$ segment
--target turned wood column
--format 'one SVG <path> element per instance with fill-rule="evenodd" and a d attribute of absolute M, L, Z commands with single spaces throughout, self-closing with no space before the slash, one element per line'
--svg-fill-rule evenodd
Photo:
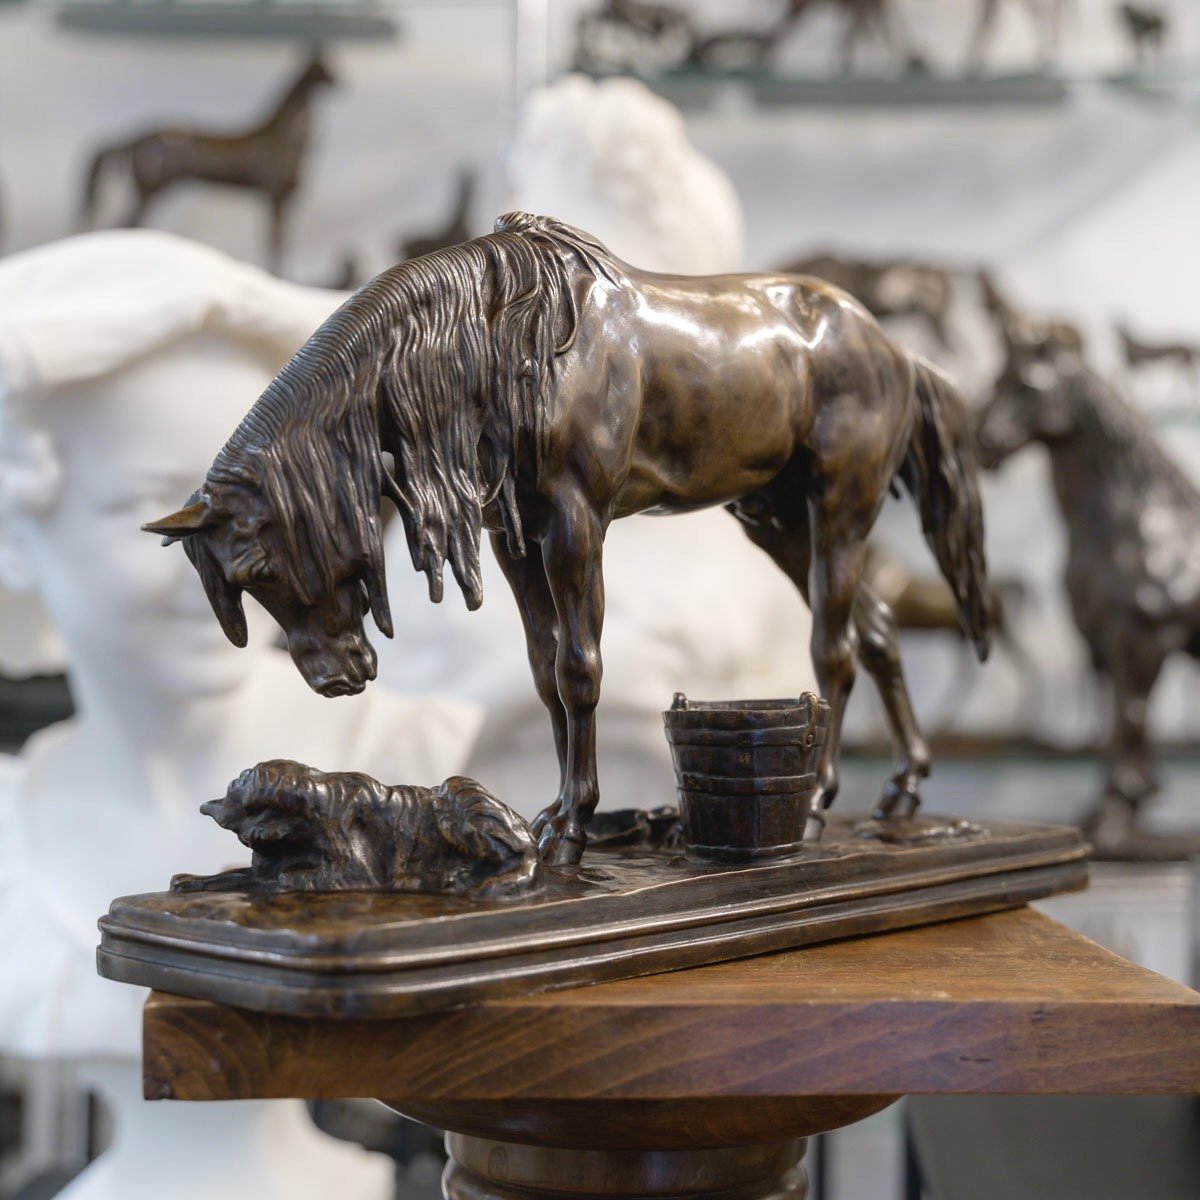
<path fill-rule="evenodd" d="M 683 1100 L 672 1102 L 517 1102 L 501 1104 L 397 1103 L 392 1107 L 446 1130 L 450 1161 L 443 1182 L 446 1200 L 547 1200 L 554 1197 L 684 1200 L 693 1197 L 709 1200 L 805 1200 L 809 1189 L 803 1160 L 809 1136 L 859 1120 L 893 1102 L 890 1095 L 809 1099 L 756 1097 L 740 1100 Z"/>
<path fill-rule="evenodd" d="M 446 1141 L 451 1158 L 442 1182 L 445 1200 L 543 1200 L 547 1197 L 667 1198 L 704 1197 L 725 1200 L 805 1200 L 809 1191 L 803 1160 L 807 1140 L 802 1138 L 767 1146 L 664 1151 L 602 1151 L 543 1148 L 450 1133 Z"/>

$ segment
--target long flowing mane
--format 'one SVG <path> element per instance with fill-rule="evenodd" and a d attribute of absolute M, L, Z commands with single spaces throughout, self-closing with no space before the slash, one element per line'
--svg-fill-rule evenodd
<path fill-rule="evenodd" d="M 524 554 L 524 534 L 513 487 L 519 468 L 540 474 L 557 358 L 572 346 L 579 330 L 575 282 L 579 277 L 618 280 L 624 270 L 604 247 L 576 229 L 548 218 L 513 212 L 498 219 L 494 233 L 391 268 L 356 292 L 328 319 L 275 378 L 219 454 L 207 477 L 210 490 L 226 483 L 252 487 L 263 494 L 284 538 L 285 561 L 276 564 L 305 602 L 313 602 L 302 564 L 316 568 L 329 585 L 349 552 L 360 557 L 369 583 L 383 580 L 380 498 L 385 490 L 401 511 L 414 566 L 428 575 L 431 599 L 441 600 L 443 564 L 448 560 L 471 609 L 483 602 L 479 557 L 483 505 L 497 498 L 511 551 Z M 393 455 L 395 477 L 386 470 L 383 452 Z"/>

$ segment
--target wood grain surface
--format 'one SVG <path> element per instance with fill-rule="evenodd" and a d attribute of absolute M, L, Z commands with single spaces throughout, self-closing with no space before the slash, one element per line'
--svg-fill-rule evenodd
<path fill-rule="evenodd" d="M 382 1020 L 322 1020 L 262 1015 L 205 1001 L 152 994 L 145 1012 L 145 1083 L 148 1097 L 195 1100 L 282 1097 L 382 1096 L 404 1108 L 503 1101 L 542 1102 L 683 1101 L 724 1098 L 891 1096 L 909 1093 L 1200 1093 L 1200 994 L 1125 961 L 1037 912 L 1024 909 L 717 965 L 525 998 L 499 1000 L 429 1016 Z"/>

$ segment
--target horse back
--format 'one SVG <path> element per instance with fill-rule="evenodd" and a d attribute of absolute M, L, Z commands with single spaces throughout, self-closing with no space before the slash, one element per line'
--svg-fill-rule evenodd
<path fill-rule="evenodd" d="M 630 286 L 595 288 L 581 315 L 592 336 L 579 337 L 574 364 L 560 375 L 571 398 L 562 411 L 572 439 L 588 446 L 586 468 L 616 481 L 615 516 L 650 510 L 673 511 L 728 502 L 765 486 L 802 450 L 823 454 L 838 422 L 849 425 L 857 413 L 865 418 L 852 437 L 876 426 L 886 455 L 895 429 L 880 430 L 874 409 L 910 405 L 911 375 L 904 376 L 901 396 L 880 397 L 879 379 L 899 373 L 901 354 L 866 311 L 846 294 L 817 280 L 779 274 L 678 277 L 630 271 Z M 838 404 L 842 411 L 832 422 L 825 409 Z"/>

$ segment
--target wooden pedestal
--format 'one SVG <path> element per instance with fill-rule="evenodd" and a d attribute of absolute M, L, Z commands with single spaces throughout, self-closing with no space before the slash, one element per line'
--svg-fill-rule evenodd
<path fill-rule="evenodd" d="M 146 1094 L 161 1099 L 379 1096 L 400 1111 L 450 1131 L 445 1194 L 453 1200 L 544 1200 L 548 1197 L 705 1197 L 709 1200 L 799 1200 L 806 1192 L 802 1161 L 805 1137 L 859 1120 L 907 1093 L 1200 1093 L 1200 995 L 1126 962 L 1038 913 L 1015 911 L 713 966 L 404 1019 L 338 1020 L 273 1016 L 157 993 L 150 998 L 145 1017 Z"/>

